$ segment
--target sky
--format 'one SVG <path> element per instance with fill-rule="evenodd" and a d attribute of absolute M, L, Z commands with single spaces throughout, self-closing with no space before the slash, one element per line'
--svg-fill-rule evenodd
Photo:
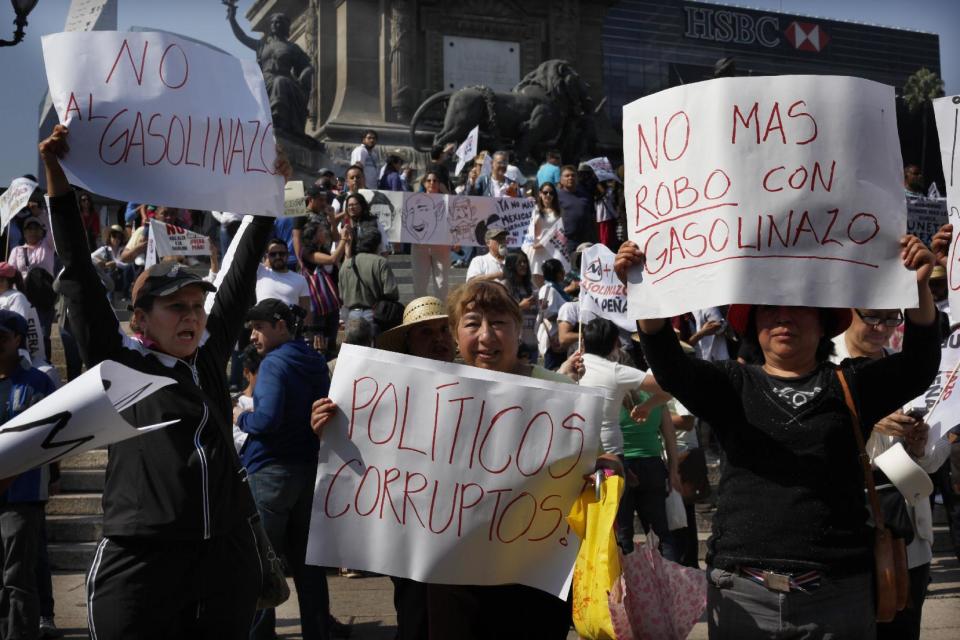
<path fill-rule="evenodd" d="M 70 0 L 41 0 L 29 17 L 25 41 L 13 47 L 0 48 L 0 100 L 0 138 L 3 142 L 0 158 L 0 184 L 6 185 L 16 176 L 36 171 L 36 153 L 39 107 L 46 85 L 40 42 L 41 35 L 62 31 Z M 713 2 L 824 18 L 868 22 L 873 24 L 932 32 L 940 35 L 942 73 L 948 95 L 960 93 L 960 0 L 744 0 L 740 2 Z M 255 55 L 235 39 L 226 20 L 226 9 L 220 0 L 118 0 L 118 29 L 126 30 L 133 26 L 154 28 L 176 32 L 210 43 L 238 57 L 253 60 Z M 0 0 L 0 39 L 12 38 L 14 13 L 10 3 Z M 241 26 L 248 27 L 243 15 L 253 0 L 240 0 L 238 14 Z"/>

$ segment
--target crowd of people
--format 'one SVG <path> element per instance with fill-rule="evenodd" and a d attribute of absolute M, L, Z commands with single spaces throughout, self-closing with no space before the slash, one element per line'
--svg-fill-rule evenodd
<path fill-rule="evenodd" d="M 918 309 L 824 309 L 743 305 L 695 310 L 675 318 L 639 321 L 635 333 L 579 308 L 580 255 L 596 242 L 618 252 L 614 270 L 621 279 L 645 257 L 627 238 L 621 173 L 562 163 L 559 152 L 550 151 L 535 176 L 525 177 L 506 152 L 482 153 L 457 176 L 451 174 L 451 148 L 434 150 L 420 181 L 399 154 L 380 154 L 375 131 L 365 131 L 343 174 L 323 168 L 306 190 L 307 216 L 294 219 L 182 210 L 134 202 L 111 210 L 69 184 L 58 162 L 69 150 L 69 130 L 61 125 L 39 146 L 47 188 L 7 225 L 7 259 L 0 263 L 0 384 L 7 386 L 5 422 L 104 359 L 176 382 L 121 413 L 131 424 L 181 423 L 110 446 L 103 499 L 103 532 L 86 583 L 89 632 L 96 638 L 274 638 L 275 610 L 258 603 L 269 567 L 260 551 L 266 539 L 296 583 L 303 638 L 347 637 L 351 629 L 331 616 L 326 569 L 305 563 L 319 444 L 338 407 L 327 395 L 341 344 L 355 344 L 553 382 L 596 387 L 605 396 L 595 465 L 627 478 L 613 534 L 622 554 L 635 552 L 638 521 L 669 561 L 700 568 L 696 503 L 716 506 L 706 557 L 709 637 L 918 638 L 932 555 L 931 499 L 908 504 L 910 600 L 891 622 L 874 625 L 871 529 L 854 431 L 863 437 L 871 460 L 899 442 L 933 479 L 948 514 L 953 546 L 960 560 L 960 444 L 927 450 L 924 413 L 902 409 L 926 390 L 938 368 L 941 339 L 953 328 L 943 280 L 952 227 L 942 227 L 929 248 L 912 236 L 902 238 L 902 267 L 916 273 Z M 571 625 L 571 603 L 530 587 L 425 584 L 393 576 L 399 638 L 565 638 Z M 49 570 L 45 560 L 44 503 L 58 489 L 56 464 L 0 482 L 0 538 L 4 543 L 2 637 L 57 637 Z M 495 222 L 484 227 L 481 247 L 392 244 L 364 191 L 368 189 L 529 198 L 536 202 L 524 246 L 510 248 L 506 229 Z M 151 219 L 192 229 L 211 238 L 210 268 L 192 258 L 163 257 L 148 266 L 147 246 Z M 405 306 L 387 255 L 409 251 L 414 273 L 414 299 Z M 66 380 L 47 361 L 54 324 L 65 346 Z M 450 269 L 466 267 L 466 283 L 450 291 Z M 129 334 L 122 331 L 117 309 L 130 309 Z M 276 169 L 288 177 L 292 170 L 281 153 Z M 707 480 L 719 463 L 719 484 Z M 671 493 L 683 511 L 671 514 Z M 219 263 L 234 243 L 229 264 Z"/>

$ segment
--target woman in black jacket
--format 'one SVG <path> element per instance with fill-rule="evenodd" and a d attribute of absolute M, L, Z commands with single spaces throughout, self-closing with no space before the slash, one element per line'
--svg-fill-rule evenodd
<path fill-rule="evenodd" d="M 863 477 L 853 425 L 836 369 L 827 359 L 832 350 L 830 338 L 842 332 L 850 322 L 849 309 L 732 305 L 728 321 L 762 356 L 760 363 L 710 362 L 685 358 L 670 323 L 660 319 L 637 321 L 644 353 L 659 384 L 714 429 L 726 457 L 718 492 L 718 505 L 708 546 L 708 621 L 710 638 L 872 638 L 875 634 L 875 598 L 872 585 L 872 538 L 867 522 Z M 907 310 L 903 351 L 878 361 L 847 360 L 840 367 L 852 390 L 865 440 L 875 422 L 926 390 L 938 370 L 940 353 L 936 309 L 927 283 L 934 264 L 933 254 L 914 236 L 901 238 L 903 267 L 916 272 L 920 307 Z M 643 263 L 643 255 L 633 242 L 622 244 L 614 266 L 623 283 L 629 268 Z"/>
<path fill-rule="evenodd" d="M 159 263 L 141 274 L 132 290 L 134 337 L 124 336 L 91 260 L 75 196 L 58 161 L 68 151 L 66 127 L 59 124 L 39 148 L 46 171 L 49 207 L 57 250 L 64 266 L 59 279 L 73 333 L 87 368 L 110 359 L 147 374 L 171 378 L 176 381 L 120 413 L 134 426 L 177 420 L 177 424 L 110 446 L 103 499 L 103 535 L 87 579 L 88 623 L 92 637 L 102 640 L 113 638 L 246 638 L 254 615 L 261 577 L 251 518 L 257 512 L 232 446 L 230 401 L 225 373 L 229 354 L 241 330 L 243 316 L 253 301 L 257 265 L 271 230 L 273 219 L 256 217 L 242 235 L 231 266 L 217 293 L 208 317 L 204 307 L 206 293 L 215 288 L 176 263 Z"/>

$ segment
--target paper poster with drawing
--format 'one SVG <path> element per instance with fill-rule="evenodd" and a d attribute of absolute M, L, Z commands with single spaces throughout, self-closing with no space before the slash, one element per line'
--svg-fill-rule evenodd
<path fill-rule="evenodd" d="M 602 317 L 612 321 L 621 329 L 631 333 L 637 331 L 636 322 L 629 317 L 627 291 L 614 272 L 613 268 L 615 255 L 609 248 L 604 245 L 597 243 L 585 250 L 581 255 L 580 308 L 582 321 L 586 322 L 586 318 L 592 316 Z"/>
<path fill-rule="evenodd" d="M 135 437 L 180 422 L 177 420 L 151 425 L 131 425 L 119 413 L 164 387 L 176 383 L 173 379 L 148 375 L 112 361 L 104 361 L 30 408 L 0 426 L 0 477 L 10 477 L 42 465 L 57 461 L 66 456 L 80 453 Z"/>
<path fill-rule="evenodd" d="M 579 544 L 564 519 L 583 487 L 583 474 L 592 471 L 598 454 L 603 395 L 597 390 L 344 344 L 328 394 L 341 410 L 324 428 L 306 559 L 317 566 L 343 566 L 430 583 L 489 585 L 519 583 L 565 598 Z"/>
<path fill-rule="evenodd" d="M 410 194 L 405 192 L 372 190 L 363 189 L 359 192 L 367 201 L 370 206 L 371 213 L 378 218 L 380 225 L 387 237 L 386 240 L 392 243 L 397 242 L 402 242 L 402 215 L 405 197 Z"/>
<path fill-rule="evenodd" d="M 894 88 L 863 79 L 834 76 L 781 76 L 722 78 L 674 87 L 627 104 L 623 112 L 625 175 L 628 235 L 646 255 L 642 281 L 629 286 L 630 314 L 637 318 L 669 317 L 700 308 L 736 303 L 833 307 L 908 308 L 918 305 L 914 275 L 902 267 L 899 241 L 907 226 Z"/>
<path fill-rule="evenodd" d="M 254 60 L 243 61 L 197 41 L 163 32 L 94 31 L 54 33 L 41 38 L 50 96 L 60 122 L 70 127 L 70 151 L 61 162 L 70 182 L 91 191 L 123 201 L 159 202 L 172 207 L 279 216 L 283 211 L 283 177 L 274 173 L 276 150 L 270 107 L 261 70 Z"/>
<path fill-rule="evenodd" d="M 402 217 L 401 242 L 429 245 L 450 245 L 452 240 L 446 213 L 446 195 L 418 192 L 405 194 Z"/>

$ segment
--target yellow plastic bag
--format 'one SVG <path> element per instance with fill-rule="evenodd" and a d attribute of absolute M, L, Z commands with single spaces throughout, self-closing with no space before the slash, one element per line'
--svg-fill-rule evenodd
<path fill-rule="evenodd" d="M 584 490 L 571 509 L 567 520 L 573 531 L 582 541 L 576 560 L 573 577 L 573 619 L 576 630 L 581 637 L 591 640 L 616 640 L 609 610 L 608 594 L 621 572 L 618 549 L 613 529 L 620 499 L 624 488 L 622 476 L 606 477 L 601 486 L 601 496 L 598 502 L 593 485 Z"/>

